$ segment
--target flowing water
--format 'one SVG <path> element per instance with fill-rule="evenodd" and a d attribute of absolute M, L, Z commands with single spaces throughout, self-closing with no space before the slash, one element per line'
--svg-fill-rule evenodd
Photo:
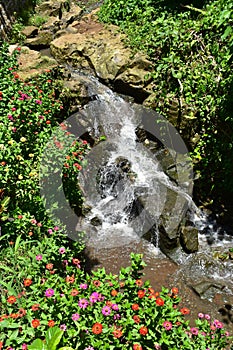
<path fill-rule="evenodd" d="M 96 138 L 106 135 L 106 140 L 95 145 L 87 158 L 87 166 L 81 173 L 79 179 L 85 198 L 85 205 L 88 209 L 86 216 L 77 226 L 77 230 L 84 230 L 87 234 L 87 249 L 90 259 L 90 268 L 105 267 L 108 272 L 117 273 L 121 267 L 129 265 L 130 261 L 130 252 L 142 253 L 147 264 L 146 271 L 146 276 L 156 288 L 160 285 L 176 285 L 182 290 L 183 296 L 193 310 L 194 319 L 198 311 L 209 312 L 215 317 L 220 317 L 217 310 L 222 309 L 222 319 L 232 328 L 233 317 L 231 311 L 233 300 L 232 261 L 221 261 L 213 259 L 213 250 L 229 246 L 232 242 L 232 237 L 222 230 L 202 212 L 196 207 L 191 198 L 192 188 L 192 170 L 187 160 L 187 156 L 184 151 L 180 152 L 180 147 L 171 147 L 172 143 L 161 137 L 161 130 L 156 136 L 160 135 L 163 145 L 152 151 L 147 146 L 148 140 L 141 141 L 138 137 L 137 129 L 142 124 L 144 110 L 133 104 L 129 103 L 95 80 L 88 78 L 87 84 L 89 95 L 94 97 L 76 117 L 89 121 L 89 133 Z M 182 264 L 178 266 L 171 261 L 160 251 L 158 235 L 159 223 L 167 205 L 170 210 L 171 220 L 177 228 L 188 209 L 188 218 L 199 230 L 199 251 L 191 255 L 183 255 L 180 260 Z M 175 164 L 175 170 L 178 176 L 171 176 L 164 169 L 160 157 L 166 150 L 171 156 L 171 164 Z M 176 196 L 172 206 L 168 204 L 170 191 Z M 158 121 L 158 114 L 151 112 L 150 117 Z M 149 230 L 151 234 L 149 241 L 144 239 Z M 169 137 L 174 135 L 168 127 L 165 132 L 169 129 Z"/>
<path fill-rule="evenodd" d="M 177 152 L 175 148 L 171 148 L 172 142 L 166 148 L 167 139 L 172 138 L 174 132 L 168 122 L 153 111 L 148 116 L 149 122 L 156 125 L 156 117 L 160 124 L 154 129 L 157 134 L 152 136 L 162 135 L 161 130 L 161 123 L 163 128 L 162 132 L 169 134 L 162 137 L 165 144 L 153 153 L 146 145 L 149 141 L 141 142 L 137 135 L 138 128 L 142 122 L 144 116 L 149 111 L 129 103 L 98 82 L 93 79 L 88 81 L 89 95 L 94 97 L 76 117 L 90 121 L 89 130 L 94 134 L 95 139 L 104 134 L 107 140 L 94 146 L 87 159 L 87 166 L 80 176 L 79 180 L 85 196 L 85 204 L 91 209 L 84 219 L 79 223 L 77 229 L 86 231 L 89 238 L 87 245 L 102 248 L 109 248 L 123 246 L 131 242 L 139 242 L 142 236 L 152 230 L 152 241 L 158 248 L 158 225 L 168 199 L 168 193 L 172 192 L 175 196 L 172 225 L 179 225 L 188 207 L 196 208 L 191 198 L 192 182 L 192 169 L 185 153 L 186 149 L 184 143 L 182 151 Z M 166 174 L 157 158 L 165 148 L 170 156 L 172 165 L 177 170 L 177 178 L 171 178 Z"/>

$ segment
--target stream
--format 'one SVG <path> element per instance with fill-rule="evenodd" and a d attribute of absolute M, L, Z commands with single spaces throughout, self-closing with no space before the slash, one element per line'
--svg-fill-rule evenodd
<path fill-rule="evenodd" d="M 78 218 L 71 210 L 65 220 L 78 232 L 86 232 L 87 270 L 96 269 L 104 266 L 107 272 L 118 273 L 120 268 L 130 264 L 130 252 L 142 253 L 147 265 L 145 271 L 146 279 L 150 280 L 153 287 L 159 288 L 163 285 L 180 287 L 182 297 L 191 305 L 193 312 L 191 320 L 201 311 L 222 319 L 231 331 L 233 327 L 233 316 L 232 307 L 233 303 L 232 260 L 213 259 L 213 253 L 217 251 L 221 252 L 233 246 L 232 237 L 198 209 L 192 199 L 193 179 L 192 165 L 186 148 L 180 136 L 167 120 L 151 110 L 147 110 L 141 106 L 130 102 L 115 93 L 96 79 L 71 69 L 72 78 L 81 81 L 87 89 L 91 101 L 77 112 L 67 119 L 75 136 L 89 135 L 92 140 L 97 140 L 85 160 L 87 164 L 80 173 L 78 179 L 84 198 L 85 215 Z M 160 246 L 162 234 L 161 225 L 168 235 L 177 234 L 184 219 L 198 229 L 198 252 L 189 255 L 178 245 L 173 261 L 166 256 Z M 57 199 L 60 204 L 55 215 L 64 220 L 64 208 L 67 206 L 57 191 Z M 52 192 L 48 190 L 47 197 Z M 52 204 L 48 201 L 48 207 Z"/>

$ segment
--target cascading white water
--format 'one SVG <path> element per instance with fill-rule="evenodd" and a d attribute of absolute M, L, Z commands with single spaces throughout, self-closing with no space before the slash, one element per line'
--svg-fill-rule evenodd
<path fill-rule="evenodd" d="M 153 229 L 153 235 L 157 235 L 157 226 L 166 202 L 168 189 L 174 192 L 180 199 L 182 209 L 185 202 L 195 206 L 189 194 L 189 189 L 184 187 L 188 184 L 184 181 L 178 185 L 164 173 L 155 153 L 151 153 L 145 145 L 139 142 L 136 133 L 136 129 L 140 122 L 138 112 L 134 105 L 129 103 L 95 80 L 92 85 L 88 77 L 89 94 L 96 97 L 83 109 L 82 113 L 87 119 L 93 121 L 93 129 L 96 137 L 100 136 L 102 128 L 107 139 L 104 143 L 100 143 L 93 148 L 88 159 L 87 166 L 82 173 L 79 179 L 85 195 L 85 204 L 92 208 L 79 225 L 77 230 L 89 232 L 89 240 L 87 244 L 105 248 L 119 246 L 139 239 L 148 231 Z M 182 219 L 183 211 L 177 210 L 177 222 Z M 148 215 L 147 208 L 153 215 Z M 158 236 L 154 241 L 158 244 Z"/>

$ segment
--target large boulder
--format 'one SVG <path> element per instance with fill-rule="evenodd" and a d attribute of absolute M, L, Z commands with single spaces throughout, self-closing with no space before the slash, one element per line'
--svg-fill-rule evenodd
<path fill-rule="evenodd" d="M 89 15 L 84 16 L 80 22 L 74 22 L 72 28 L 76 29 L 78 33 L 67 33 L 60 36 L 51 42 L 51 51 L 55 58 L 60 62 L 65 62 L 76 68 L 82 69 L 95 74 L 101 80 L 108 84 L 112 84 L 117 91 L 133 96 L 137 100 L 144 100 L 149 94 L 145 88 L 148 84 L 144 76 L 150 72 L 151 63 L 146 55 L 142 54 L 137 54 L 132 61 L 132 51 L 124 46 L 125 35 L 119 32 L 119 28 L 113 25 L 106 27 L 97 21 L 94 14 Z"/>
<path fill-rule="evenodd" d="M 19 68 L 19 74 L 21 78 L 25 80 L 28 79 L 32 78 L 39 75 L 45 71 L 46 70 L 51 69 L 57 66 L 57 63 L 53 58 L 46 56 L 41 55 L 38 51 L 32 50 L 25 46 L 22 46 L 20 54 L 18 58 Z"/>

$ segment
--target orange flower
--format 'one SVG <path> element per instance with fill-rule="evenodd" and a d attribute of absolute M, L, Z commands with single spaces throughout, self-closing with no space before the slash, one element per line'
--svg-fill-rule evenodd
<path fill-rule="evenodd" d="M 24 282 L 24 286 L 30 286 L 32 284 L 32 280 L 27 278 L 28 279 L 24 279 L 23 284 Z"/>
<path fill-rule="evenodd" d="M 15 303 L 16 301 L 16 297 L 14 296 L 9 296 L 7 300 L 8 303 L 11 304 Z"/>
<path fill-rule="evenodd" d="M 155 293 L 154 289 L 149 287 L 148 290 L 150 294 L 154 294 Z"/>
<path fill-rule="evenodd" d="M 75 296 L 79 294 L 79 291 L 76 289 L 72 289 L 70 294 L 72 295 L 70 296 Z"/>
<path fill-rule="evenodd" d="M 133 350 L 143 350 L 142 346 L 139 344 L 134 344 L 133 346 Z"/>
<path fill-rule="evenodd" d="M 156 304 L 159 306 L 163 306 L 164 304 L 164 300 L 163 299 L 159 297 L 159 298 L 156 299 Z"/>
<path fill-rule="evenodd" d="M 139 333 L 142 335 L 146 335 L 148 332 L 148 330 L 146 326 L 144 326 L 139 329 Z"/>
<path fill-rule="evenodd" d="M 40 306 L 39 304 L 36 304 L 32 305 L 31 309 L 32 311 L 36 311 L 39 310 Z"/>
<path fill-rule="evenodd" d="M 139 287 L 143 285 L 143 283 L 141 279 L 137 279 L 135 282 L 138 287 L 139 285 Z"/>
<path fill-rule="evenodd" d="M 140 323 L 140 317 L 138 315 L 134 315 L 133 318 L 134 322 L 138 324 Z"/>
<path fill-rule="evenodd" d="M 48 263 L 47 265 L 46 263 L 46 269 L 51 270 L 53 269 L 53 264 L 52 263 Z"/>
<path fill-rule="evenodd" d="M 145 291 L 143 290 L 139 290 L 138 293 L 137 293 L 139 298 L 143 298 L 145 295 Z"/>
<path fill-rule="evenodd" d="M 135 311 L 139 310 L 139 305 L 137 304 L 132 304 L 131 308 L 133 308 L 131 309 Z"/>
<path fill-rule="evenodd" d="M 120 338 L 123 334 L 121 330 L 117 329 L 113 331 L 113 336 L 116 338 Z"/>
<path fill-rule="evenodd" d="M 55 323 L 53 320 L 49 320 L 48 322 L 48 326 L 51 327 L 52 327 L 56 324 Z"/>
<path fill-rule="evenodd" d="M 20 317 L 22 317 L 26 315 L 27 311 L 25 309 L 21 308 L 20 308 L 18 312 Z"/>
<path fill-rule="evenodd" d="M 101 326 L 103 325 L 99 323 L 95 323 L 92 327 L 92 331 L 94 334 L 98 334 L 102 333 L 103 326 Z"/>
<path fill-rule="evenodd" d="M 95 280 L 91 283 L 93 283 L 95 287 L 99 287 L 101 284 L 102 283 L 98 280 Z"/>
<path fill-rule="evenodd" d="M 15 319 L 19 318 L 21 316 L 17 313 L 13 313 L 9 315 L 10 318 Z"/>
<path fill-rule="evenodd" d="M 174 287 L 173 287 L 171 291 L 173 295 L 177 295 L 179 292 L 178 288 Z"/>
<path fill-rule="evenodd" d="M 9 317 L 5 314 L 1 316 L 0 317 L 0 322 L 5 321 L 3 320 L 8 318 Z"/>
<path fill-rule="evenodd" d="M 31 324 L 33 328 L 37 328 L 40 324 L 40 321 L 37 319 L 33 319 L 35 320 L 32 320 Z"/>
<path fill-rule="evenodd" d="M 120 287 L 123 288 L 125 284 L 123 281 L 119 283 Z"/>
<path fill-rule="evenodd" d="M 72 276 L 67 276 L 66 278 L 66 282 L 68 283 L 72 283 L 70 284 L 74 283 L 75 279 L 73 274 Z"/>
<path fill-rule="evenodd" d="M 114 288 L 112 291 L 111 289 L 111 294 L 112 296 L 116 296 L 118 293 Z"/>
<path fill-rule="evenodd" d="M 113 301 L 106 301 L 106 305 L 110 307 L 111 307 L 113 303 L 111 302 Z"/>
<path fill-rule="evenodd" d="M 185 307 L 181 309 L 180 308 L 180 312 L 184 315 L 188 315 L 190 312 L 191 311 L 187 308 Z"/>

